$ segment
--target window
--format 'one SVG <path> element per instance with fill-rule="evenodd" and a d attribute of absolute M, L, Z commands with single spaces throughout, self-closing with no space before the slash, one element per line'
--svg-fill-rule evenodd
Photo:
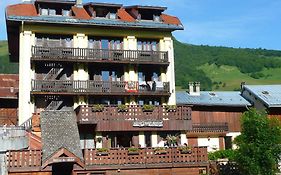
<path fill-rule="evenodd" d="M 142 40 L 144 41 L 138 41 L 137 44 L 137 50 L 148 51 L 156 51 L 160 50 L 158 48 L 158 42 L 156 41 L 148 41 Z"/>
<path fill-rule="evenodd" d="M 49 9 L 49 15 L 54 16 L 56 15 L 56 10 L 54 9 Z"/>
<path fill-rule="evenodd" d="M 41 9 L 41 15 L 48 15 L 48 9 Z"/>
<path fill-rule="evenodd" d="M 160 22 L 160 16 L 156 15 L 153 16 L 154 20 L 154 21 L 159 22 Z"/>
<path fill-rule="evenodd" d="M 121 40 L 122 39 L 101 39 L 99 40 L 89 39 L 88 44 L 88 48 L 101 49 L 106 49 L 117 50 L 121 50 L 123 48 L 123 44 Z"/>
<path fill-rule="evenodd" d="M 70 11 L 68 10 L 62 10 L 62 16 L 70 16 Z"/>
<path fill-rule="evenodd" d="M 116 13 L 109 13 L 109 19 L 116 19 Z"/>

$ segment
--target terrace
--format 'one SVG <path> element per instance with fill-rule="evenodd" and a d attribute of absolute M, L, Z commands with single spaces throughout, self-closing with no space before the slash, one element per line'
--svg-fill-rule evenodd
<path fill-rule="evenodd" d="M 96 124 L 96 131 L 129 131 L 152 130 L 175 130 L 176 127 L 179 130 L 184 130 L 191 129 L 191 108 L 188 106 L 176 106 L 174 109 L 170 110 L 165 106 L 152 106 L 152 109 L 145 109 L 144 106 L 136 105 L 129 106 L 125 106 L 125 108 L 120 109 L 120 106 L 100 106 L 97 110 L 95 105 L 80 105 L 76 110 L 77 116 L 77 120 L 79 124 Z"/>
<path fill-rule="evenodd" d="M 87 80 L 83 81 L 79 80 L 32 80 L 32 93 L 35 94 L 69 94 L 102 95 L 170 95 L 169 90 L 169 82 L 160 82 L 152 88 L 147 88 L 148 85 L 141 85 L 137 82 L 131 81 L 127 82 L 125 81 L 103 81 Z"/>
<path fill-rule="evenodd" d="M 208 167 L 207 147 L 196 147 L 190 148 L 190 151 L 186 152 L 181 151 L 179 148 L 174 147 L 172 148 L 165 148 L 160 152 L 153 148 L 138 148 L 136 152 L 132 155 L 126 148 L 112 149 L 107 149 L 106 152 L 101 153 L 98 149 L 88 149 L 84 150 L 84 160 L 82 161 L 84 165 L 83 169 L 92 170 L 98 171 L 107 169 L 138 169 L 155 168 L 192 167 Z M 19 151 L 8 151 L 6 154 L 6 161 L 8 169 L 8 172 L 27 172 L 38 171 L 42 170 L 42 166 L 45 162 L 42 162 L 42 150 L 21 150 Z M 67 161 L 76 159 L 76 157 L 60 157 L 60 163 L 64 163 L 63 160 Z M 54 162 L 57 158 L 53 160 Z M 82 171 L 80 168 L 78 170 Z"/>
<path fill-rule="evenodd" d="M 54 47 L 36 46 L 32 46 L 32 55 L 31 60 L 38 61 L 56 61 L 79 62 L 92 62 L 99 63 L 97 62 L 108 63 L 141 64 L 156 64 L 169 65 L 168 58 L 168 52 L 158 51 L 152 51 L 130 50 L 120 50 L 98 49 L 82 48 L 60 47 Z"/>

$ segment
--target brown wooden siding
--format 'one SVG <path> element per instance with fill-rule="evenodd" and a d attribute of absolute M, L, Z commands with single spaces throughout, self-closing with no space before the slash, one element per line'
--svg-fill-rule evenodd
<path fill-rule="evenodd" d="M 17 113 L 17 109 L 15 108 L 0 108 L 0 125 L 17 125 L 17 119 L 18 121 Z"/>
<path fill-rule="evenodd" d="M 238 112 L 224 111 L 192 111 L 192 122 L 195 123 L 216 123 L 223 122 L 228 123 L 228 126 L 229 132 L 238 132 L 241 130 L 240 123 L 240 118 L 242 114 L 242 112 Z"/>

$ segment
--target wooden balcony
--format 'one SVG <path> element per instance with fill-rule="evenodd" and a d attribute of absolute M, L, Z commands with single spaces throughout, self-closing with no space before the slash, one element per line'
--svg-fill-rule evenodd
<path fill-rule="evenodd" d="M 149 131 L 158 130 L 156 131 L 165 130 L 183 130 L 183 131 L 191 129 L 191 108 L 188 106 L 177 106 L 177 108 L 171 111 L 166 109 L 165 106 L 156 106 L 152 111 L 148 111 L 144 110 L 143 106 L 134 105 L 132 106 L 127 106 L 127 110 L 121 110 L 116 106 L 106 106 L 101 110 L 97 111 L 94 106 L 80 105 L 76 110 L 77 116 L 77 120 L 79 124 L 96 124 L 96 131 L 141 131 L 139 130 Z"/>
<path fill-rule="evenodd" d="M 137 82 L 131 81 L 127 82 L 123 81 L 98 81 L 88 80 L 84 81 L 72 80 L 32 80 L 32 94 L 53 94 L 76 95 L 150 95 L 148 96 L 155 95 L 162 95 L 160 96 L 170 95 L 169 90 L 169 82 L 160 82 L 160 85 L 156 86 L 152 88 L 147 88 L 148 85 L 143 86 Z"/>
<path fill-rule="evenodd" d="M 95 62 L 108 63 L 143 64 L 158 64 L 167 65 L 169 64 L 168 59 L 168 52 L 158 51 L 150 51 L 128 50 L 116 50 L 100 49 L 80 48 L 58 47 L 50 47 L 32 46 L 32 56 L 31 60 L 40 61 L 56 61 L 79 62 Z"/>
<path fill-rule="evenodd" d="M 229 130 L 228 125 L 228 123 L 224 123 L 223 122 L 219 123 L 193 123 L 192 126 L 192 130 L 188 131 L 190 132 L 194 132 L 198 133 L 199 131 L 199 133 L 206 132 L 210 133 L 214 132 L 219 133 L 224 133 L 228 131 Z"/>
<path fill-rule="evenodd" d="M 140 148 L 137 153 L 131 155 L 126 148 L 118 149 L 110 149 L 105 153 L 100 153 L 95 149 L 88 149 L 84 150 L 84 161 L 85 167 L 82 168 L 85 170 L 94 170 L 101 171 L 99 170 L 122 169 L 128 169 L 126 170 L 135 169 L 160 168 L 187 167 L 206 167 L 208 164 L 207 147 L 195 147 L 191 148 L 191 152 L 187 153 L 183 153 L 174 147 L 175 148 L 166 148 L 161 154 L 157 154 L 154 148 Z M 25 172 L 40 171 L 42 164 L 42 150 L 22 150 L 20 151 L 8 151 L 6 154 L 6 161 L 8 169 L 8 172 Z M 76 170 L 81 171 L 81 167 Z"/>

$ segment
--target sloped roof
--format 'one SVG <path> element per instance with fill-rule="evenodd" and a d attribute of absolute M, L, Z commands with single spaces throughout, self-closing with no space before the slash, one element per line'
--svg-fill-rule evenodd
<path fill-rule="evenodd" d="M 163 22 L 159 22 L 149 21 L 150 22 L 142 21 L 137 21 L 128 13 L 121 6 L 118 10 L 118 17 L 121 19 L 104 19 L 104 20 L 92 18 L 89 15 L 83 7 L 79 8 L 75 6 L 72 6 L 72 10 L 74 14 L 74 17 L 68 16 L 70 17 L 62 16 L 42 16 L 38 15 L 34 4 L 29 4 L 23 3 L 21 4 L 11 5 L 6 8 L 7 20 L 17 22 L 24 21 L 28 22 L 49 23 L 70 24 L 89 25 L 109 26 L 124 27 L 152 28 L 157 29 L 182 30 L 183 27 L 180 21 L 177 17 L 170 16 L 165 14 L 161 15 Z M 159 9 L 166 10 L 162 7 L 146 6 L 135 6 L 137 7 Z M 121 4 L 116 4 L 119 5 Z"/>
<path fill-rule="evenodd" d="M 281 85 L 244 85 L 242 91 L 244 91 L 246 90 L 250 92 L 256 97 L 262 101 L 267 107 L 281 107 Z"/>
<path fill-rule="evenodd" d="M 76 120 L 76 116 L 74 112 L 72 111 L 43 111 L 45 112 L 41 112 L 41 135 L 43 147 L 42 152 L 43 150 L 43 161 L 47 161 L 51 156 L 63 148 L 67 149 L 69 151 L 82 160 L 83 160 L 82 151 L 80 147 L 80 140 L 77 123 Z"/>
<path fill-rule="evenodd" d="M 249 106 L 251 105 L 247 100 L 242 97 L 240 92 L 236 91 L 227 91 L 217 92 L 205 91 L 201 91 L 199 96 L 190 95 L 190 94 L 185 91 L 180 91 L 182 92 L 176 92 L 176 102 L 178 105 L 183 104 L 193 105 L 208 106 L 221 106 L 238 107 L 242 107 Z"/>

